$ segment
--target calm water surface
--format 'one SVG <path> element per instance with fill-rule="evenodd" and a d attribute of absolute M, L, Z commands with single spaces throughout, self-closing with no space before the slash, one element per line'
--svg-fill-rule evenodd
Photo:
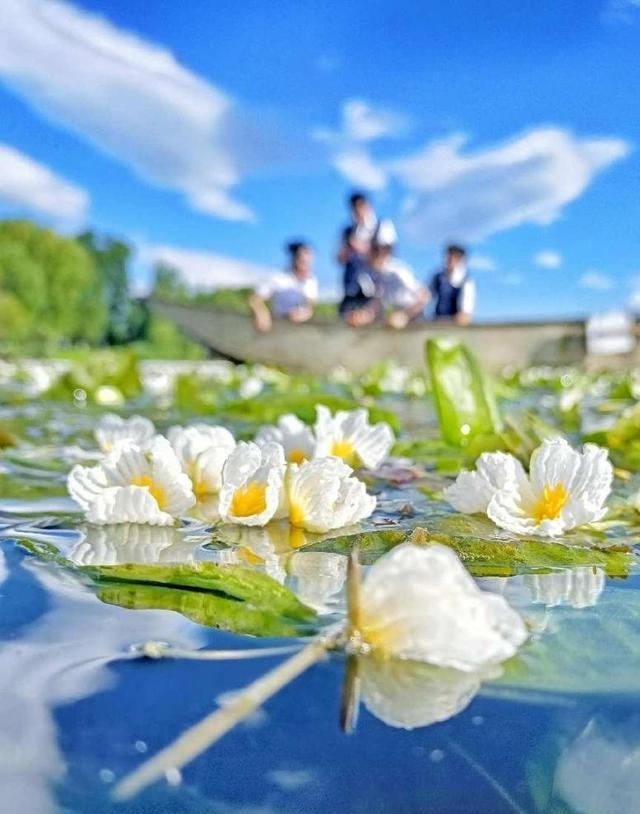
<path fill-rule="evenodd" d="M 282 643 L 283 639 L 251 639 L 203 626 L 174 611 L 131 609 L 101 600 L 93 587 L 66 568 L 28 553 L 17 540 L 50 544 L 75 563 L 108 564 L 119 561 L 229 560 L 233 553 L 203 520 L 179 529 L 91 529 L 84 525 L 65 497 L 64 478 L 70 466 L 90 449 L 95 412 L 39 403 L 2 408 L 1 421 L 14 421 L 31 445 L 9 451 L 0 462 L 0 789 L 1 811 L 31 814 L 122 812 L 181 814 L 308 814 L 336 812 L 372 814 L 540 812 L 614 814 L 640 811 L 640 580 L 632 571 L 626 579 L 608 579 L 596 568 L 483 580 L 484 587 L 505 593 L 535 630 L 519 671 L 485 681 L 421 670 L 396 676 L 363 675 L 363 701 L 355 734 L 343 735 L 338 724 L 340 690 L 345 664 L 338 654 L 308 671 L 201 757 L 129 802 L 116 804 L 109 795 L 116 781 L 213 709 L 222 698 L 276 665 L 280 657 L 204 663 L 179 660 L 148 661 L 133 657 L 132 646 L 151 639 L 191 648 L 240 648 Z M 328 542 L 295 552 L 261 539 L 239 541 L 244 549 L 253 545 L 259 567 L 287 583 L 328 618 L 341 607 L 345 557 Z M 415 483 L 399 488 L 383 487 L 379 509 L 368 528 L 385 530 L 421 524 L 428 500 Z M 440 723 L 404 729 L 458 708 L 471 696 L 468 706 Z M 161 430 L 182 417 L 165 413 L 157 423 Z M 411 431 L 418 431 L 415 404 Z"/>

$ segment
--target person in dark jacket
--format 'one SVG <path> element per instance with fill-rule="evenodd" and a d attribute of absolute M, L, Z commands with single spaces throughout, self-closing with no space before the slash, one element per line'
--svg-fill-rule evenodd
<path fill-rule="evenodd" d="M 476 294 L 475 283 L 467 274 L 466 261 L 466 250 L 458 245 L 452 244 L 446 247 L 445 254 L 444 268 L 433 276 L 429 284 L 429 292 L 434 304 L 434 319 L 449 319 L 460 325 L 468 325 L 471 320 L 475 305 Z"/>

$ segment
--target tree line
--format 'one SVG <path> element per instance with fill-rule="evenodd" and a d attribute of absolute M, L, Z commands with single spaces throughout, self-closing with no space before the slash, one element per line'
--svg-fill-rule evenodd
<path fill-rule="evenodd" d="M 193 351 L 172 326 L 150 314 L 144 302 L 129 295 L 128 270 L 132 255 L 132 247 L 122 240 L 89 230 L 74 237 L 65 236 L 26 220 L 0 220 L 0 349 L 6 352 L 18 351 L 24 354 L 46 353 L 68 346 L 112 346 L 136 343 L 157 346 L 158 351 L 176 351 L 192 357 Z M 166 266 L 158 266 L 156 276 L 160 287 L 169 279 L 178 286 L 179 272 Z"/>

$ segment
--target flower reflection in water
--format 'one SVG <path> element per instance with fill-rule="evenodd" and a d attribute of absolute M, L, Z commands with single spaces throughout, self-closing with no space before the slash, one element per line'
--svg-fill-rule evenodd
<path fill-rule="evenodd" d="M 599 717 L 592 718 L 578 737 L 563 750 L 557 764 L 553 786 L 556 795 L 569 804 L 571 810 L 593 814 L 620 814 L 640 811 L 640 718 L 637 714 L 622 723 L 613 723 Z"/>
<path fill-rule="evenodd" d="M 155 527 L 144 524 L 126 523 L 112 526 L 96 526 L 89 523 L 79 527 L 81 538 L 68 553 L 69 560 L 79 565 L 114 565 L 128 563 L 146 564 L 194 561 L 203 539 L 194 540 L 175 527 Z"/>
<path fill-rule="evenodd" d="M 448 668 L 434 666 L 419 662 L 371 656 L 367 657 L 349 657 L 343 694 L 342 727 L 349 732 L 355 727 L 359 700 L 369 712 L 389 726 L 406 729 L 413 729 L 449 719 L 464 710 L 479 691 L 482 681 L 498 677 L 501 672 L 500 668 L 492 668 L 481 671 L 466 672 Z"/>

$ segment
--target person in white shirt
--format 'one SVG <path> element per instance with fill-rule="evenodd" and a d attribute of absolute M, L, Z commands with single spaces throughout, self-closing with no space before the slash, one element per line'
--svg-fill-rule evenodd
<path fill-rule="evenodd" d="M 398 237 L 392 221 L 381 221 L 380 225 L 371 245 L 370 264 L 375 275 L 378 293 L 387 324 L 394 328 L 404 328 L 411 321 L 421 314 L 429 298 L 426 288 L 419 282 L 410 266 L 393 255 L 394 247 Z"/>
<path fill-rule="evenodd" d="M 432 276 L 429 286 L 430 294 L 434 301 L 434 319 L 450 319 L 457 324 L 463 326 L 469 324 L 475 307 L 476 293 L 475 282 L 467 276 L 466 261 L 466 250 L 460 246 L 452 244 L 446 247 L 444 268 Z"/>
<path fill-rule="evenodd" d="M 285 318 L 294 323 L 304 322 L 311 318 L 318 295 L 318 280 L 313 274 L 313 261 L 314 253 L 310 244 L 302 240 L 287 244 L 286 249 L 290 256 L 290 266 L 288 271 L 279 273 L 257 287 L 249 297 L 249 304 L 256 329 L 262 332 L 270 331 L 272 325 L 272 317 Z M 266 304 L 270 303 L 271 308 Z"/>

